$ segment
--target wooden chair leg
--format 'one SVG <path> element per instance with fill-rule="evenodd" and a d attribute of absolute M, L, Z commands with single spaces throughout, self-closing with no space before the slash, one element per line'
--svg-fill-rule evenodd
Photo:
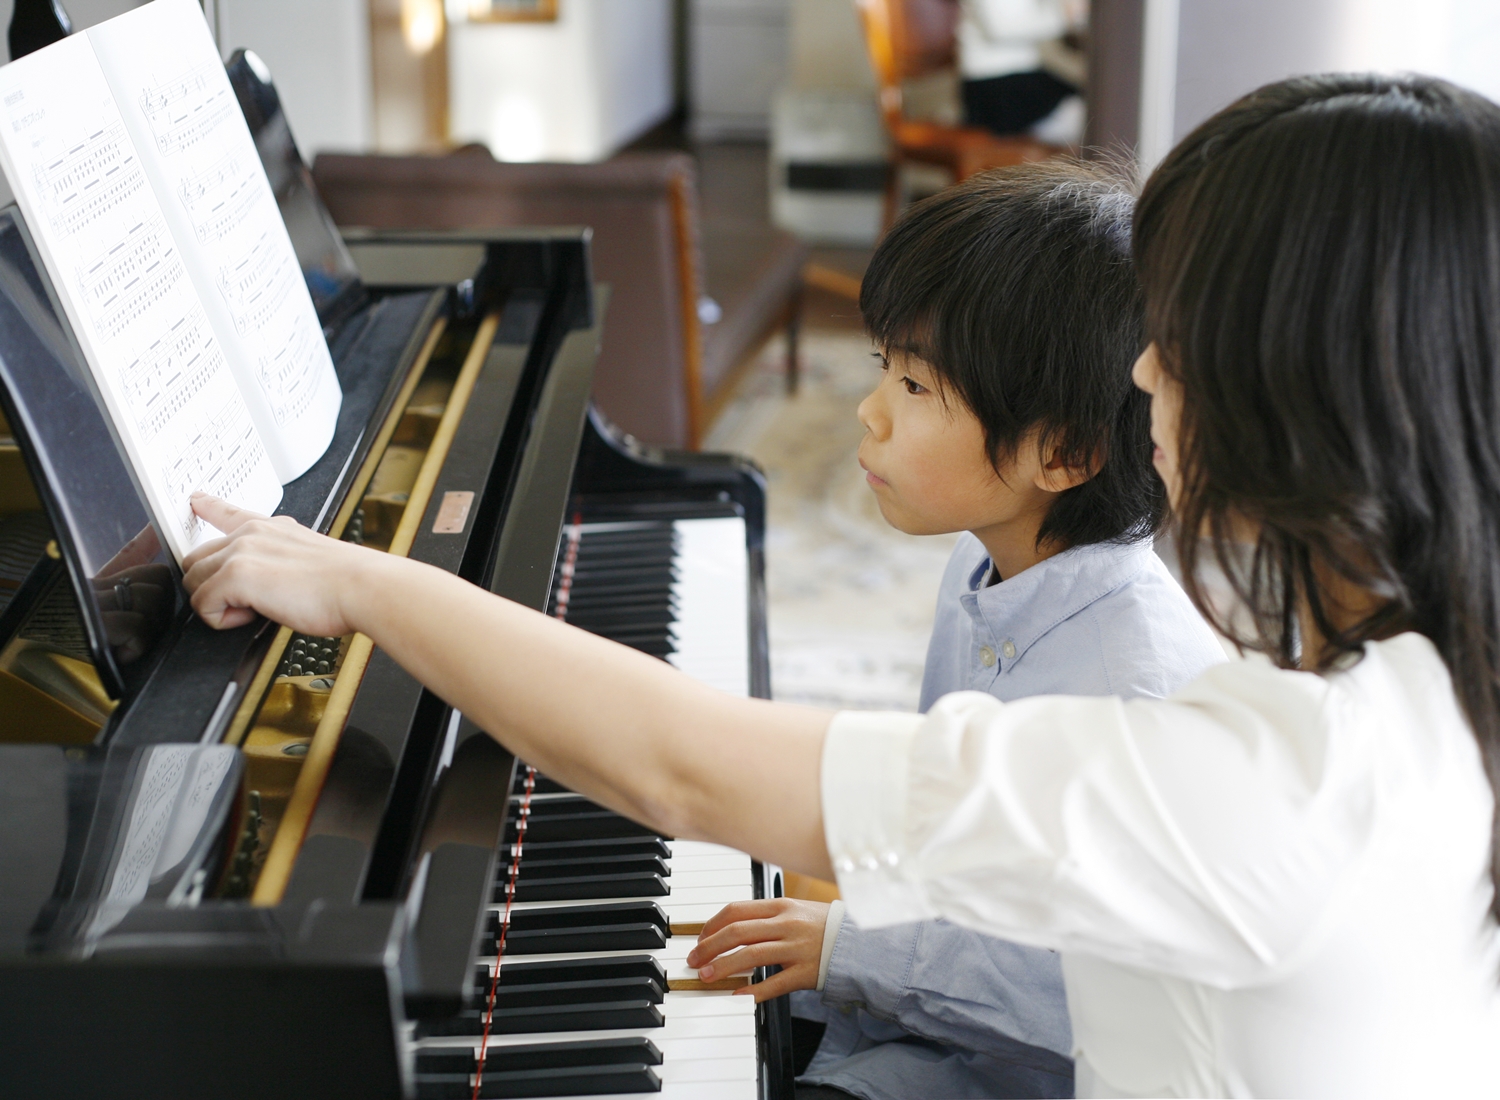
<path fill-rule="evenodd" d="M 900 211 L 902 197 L 902 187 L 901 172 L 902 162 L 899 156 L 893 154 L 889 166 L 884 198 L 881 229 L 882 235 L 891 227 Z"/>
<path fill-rule="evenodd" d="M 786 391 L 789 396 L 795 396 L 798 391 L 800 372 L 799 340 L 804 301 L 804 282 L 799 278 L 789 297 L 787 317 L 785 329 L 786 337 Z"/>

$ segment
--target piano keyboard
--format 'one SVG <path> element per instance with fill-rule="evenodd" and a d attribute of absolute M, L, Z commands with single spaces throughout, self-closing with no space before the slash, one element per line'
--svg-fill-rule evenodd
<path fill-rule="evenodd" d="M 754 999 L 730 994 L 743 978 L 704 988 L 685 961 L 702 924 L 727 903 L 756 897 L 751 862 L 746 854 L 714 844 L 664 838 L 537 775 L 531 795 L 480 1091 L 480 1097 L 653 1096 L 673 1100 L 754 1100 L 760 1095 Z M 564 528 L 550 612 L 572 623 L 659 657 L 706 683 L 743 696 L 750 692 L 748 571 L 744 522 L 733 518 L 575 523 Z M 449 1020 L 419 1024 L 415 1033 L 419 1098 L 472 1097 L 488 995 L 525 790 L 524 768 L 513 791 L 504 851 L 476 980 L 482 1006 Z"/>

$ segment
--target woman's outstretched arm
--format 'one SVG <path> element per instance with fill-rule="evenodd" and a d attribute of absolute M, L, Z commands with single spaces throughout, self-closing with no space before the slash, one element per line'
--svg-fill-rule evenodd
<path fill-rule="evenodd" d="M 363 632 L 429 688 L 525 760 L 578 792 L 670 835 L 712 840 L 806 873 L 831 878 L 819 807 L 820 755 L 831 712 L 733 697 L 697 683 L 664 663 L 502 599 L 436 568 L 319 536 L 287 519 L 269 520 L 202 495 L 193 508 L 228 537 L 199 548 L 183 564 L 194 608 L 212 627 L 227 628 L 248 622 L 258 613 L 301 632 L 325 636 Z"/>

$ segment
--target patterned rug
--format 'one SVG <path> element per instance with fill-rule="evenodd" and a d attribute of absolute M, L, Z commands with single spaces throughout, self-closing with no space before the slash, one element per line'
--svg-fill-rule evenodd
<path fill-rule="evenodd" d="M 802 386 L 796 397 L 787 397 L 781 370 L 784 352 L 779 340 L 769 344 L 705 440 L 705 449 L 745 454 L 756 461 L 768 475 L 767 584 L 773 691 L 776 699 L 842 708 L 916 709 L 937 587 L 956 536 L 912 537 L 893 530 L 883 521 L 855 457 L 863 432 L 854 411 L 880 376 L 867 339 L 855 334 L 816 331 L 804 334 Z"/>

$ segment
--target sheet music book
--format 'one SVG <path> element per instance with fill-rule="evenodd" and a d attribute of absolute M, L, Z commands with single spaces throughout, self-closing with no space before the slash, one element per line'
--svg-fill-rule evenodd
<path fill-rule="evenodd" d="M 269 182 L 196 0 L 157 0 L 0 68 L 0 159 L 142 489 L 177 560 L 218 533 L 191 514 L 189 494 L 201 489 L 268 515 L 281 500 L 281 486 L 307 471 L 332 442 L 342 395 L 327 346 Z"/>

